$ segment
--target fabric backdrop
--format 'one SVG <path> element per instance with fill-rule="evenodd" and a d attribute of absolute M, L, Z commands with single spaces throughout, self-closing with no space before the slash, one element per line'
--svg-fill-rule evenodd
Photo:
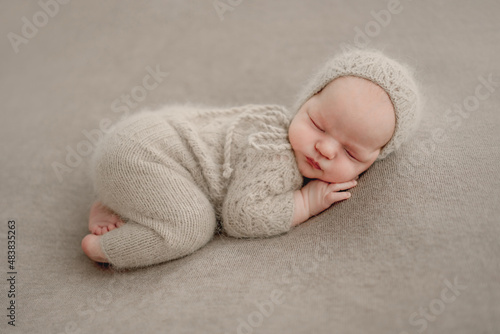
<path fill-rule="evenodd" d="M 500 3 L 496 1 L 409 0 L 309 1 L 288 0 L 102 1 L 41 0 L 37 1 L 3 1 L 0 5 L 0 99 L 1 107 L 0 140 L 1 185 L 0 266 L 0 333 L 387 333 L 500 333 L 500 166 L 500 64 Z M 86 233 L 92 190 L 88 172 L 89 158 L 102 131 L 122 116 L 169 103 L 193 103 L 221 107 L 251 103 L 293 105 L 295 96 L 308 77 L 329 57 L 347 47 L 376 47 L 416 68 L 426 96 L 425 117 L 416 138 L 391 157 L 376 164 L 361 177 L 351 199 L 338 204 L 285 235 L 263 240 L 239 240 L 219 236 L 191 256 L 143 270 L 118 272 L 90 261 L 82 252 L 79 244 Z"/>

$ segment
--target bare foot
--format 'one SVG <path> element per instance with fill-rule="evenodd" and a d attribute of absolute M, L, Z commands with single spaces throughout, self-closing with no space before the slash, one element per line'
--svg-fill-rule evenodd
<path fill-rule="evenodd" d="M 92 206 L 89 217 L 89 231 L 96 235 L 101 235 L 106 233 L 110 231 L 123 225 L 124 223 L 117 214 L 107 207 L 103 205 L 99 202 L 95 202 Z"/>
<path fill-rule="evenodd" d="M 101 248 L 100 241 L 101 237 L 100 235 L 88 234 L 83 239 L 81 245 L 84 252 L 91 260 L 102 263 L 108 263 L 107 259 Z"/>

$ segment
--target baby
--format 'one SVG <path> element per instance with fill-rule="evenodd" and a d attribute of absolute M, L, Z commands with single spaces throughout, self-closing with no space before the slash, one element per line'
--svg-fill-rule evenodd
<path fill-rule="evenodd" d="M 98 145 L 92 161 L 92 177 L 97 198 L 90 211 L 89 233 L 82 241 L 83 252 L 94 261 L 108 263 L 117 268 L 134 268 L 152 265 L 179 258 L 192 253 L 207 243 L 218 229 L 233 237 L 267 237 L 284 233 L 328 208 L 334 203 L 350 198 L 348 190 L 356 185 L 358 176 L 365 171 L 376 161 L 383 159 L 410 137 L 419 123 L 420 107 L 418 88 L 408 68 L 376 51 L 357 50 L 343 53 L 330 60 L 306 85 L 292 114 L 282 107 L 271 105 L 251 105 L 228 109 L 212 109 L 183 106 L 169 106 L 157 111 L 143 111 L 118 122 Z"/>

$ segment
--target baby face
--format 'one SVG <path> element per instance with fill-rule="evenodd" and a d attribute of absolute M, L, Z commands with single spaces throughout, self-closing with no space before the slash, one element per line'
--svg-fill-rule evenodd
<path fill-rule="evenodd" d="M 289 129 L 289 139 L 295 155 L 299 170 L 304 177 L 335 183 L 350 181 L 370 167 L 378 156 L 382 148 L 392 137 L 395 127 L 395 114 L 393 106 L 387 93 L 378 85 L 368 80 L 352 76 L 338 78 L 329 83 L 323 90 L 306 101 L 297 113 L 291 123 Z"/>

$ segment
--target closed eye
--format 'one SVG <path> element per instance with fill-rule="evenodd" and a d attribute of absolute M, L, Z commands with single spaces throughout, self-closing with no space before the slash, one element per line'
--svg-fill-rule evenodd
<path fill-rule="evenodd" d="M 355 156 L 354 155 L 353 156 L 351 152 L 346 149 L 345 148 L 345 152 L 349 155 L 349 157 L 355 160 L 356 161 L 360 161 L 358 160 L 357 160 Z"/>
<path fill-rule="evenodd" d="M 311 117 L 309 117 L 312 123 L 316 128 L 322 132 L 326 132 L 324 130 L 317 125 Z"/>

